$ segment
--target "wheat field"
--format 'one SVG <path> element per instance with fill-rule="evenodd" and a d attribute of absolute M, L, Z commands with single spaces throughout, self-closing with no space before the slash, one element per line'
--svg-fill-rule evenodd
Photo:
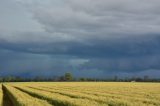
<path fill-rule="evenodd" d="M 7 83 L 1 84 L 0 91 L 0 102 L 1 106 L 160 106 L 160 83 L 135 83 L 130 82 L 126 83 L 114 82 L 30 82 L 26 83 Z"/>

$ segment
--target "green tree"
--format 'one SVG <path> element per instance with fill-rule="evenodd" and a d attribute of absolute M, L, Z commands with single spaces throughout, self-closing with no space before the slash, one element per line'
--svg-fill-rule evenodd
<path fill-rule="evenodd" d="M 79 81 L 86 81 L 86 78 L 80 78 Z"/>
<path fill-rule="evenodd" d="M 66 81 L 71 81 L 72 79 L 72 74 L 68 72 L 64 74 L 66 75 L 64 76 Z"/>

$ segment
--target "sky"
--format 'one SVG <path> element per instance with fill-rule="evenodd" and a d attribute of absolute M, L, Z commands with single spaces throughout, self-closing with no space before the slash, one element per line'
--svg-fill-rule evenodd
<path fill-rule="evenodd" d="M 110 78 L 116 75 L 122 77 L 130 77 L 137 76 L 141 77 L 147 75 L 153 78 L 160 78 L 160 4 L 160 0 L 0 0 L 0 76 L 12 75 L 29 77 L 38 76 L 58 76 L 62 75 L 66 72 L 71 72 L 76 77 Z"/>

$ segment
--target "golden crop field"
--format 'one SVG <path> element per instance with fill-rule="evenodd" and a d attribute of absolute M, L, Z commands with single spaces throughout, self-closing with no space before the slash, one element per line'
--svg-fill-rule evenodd
<path fill-rule="evenodd" d="M 0 102 L 2 106 L 160 106 L 160 83 L 135 83 L 130 82 L 126 83 L 114 82 L 31 82 L 27 83 L 5 83 L 1 86 L 0 95 Z"/>

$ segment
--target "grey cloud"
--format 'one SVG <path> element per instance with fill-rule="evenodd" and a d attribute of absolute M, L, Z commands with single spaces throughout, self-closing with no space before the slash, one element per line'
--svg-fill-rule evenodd
<path fill-rule="evenodd" d="M 1 71 L 2 74 L 12 73 L 13 74 L 20 74 L 33 75 L 42 74 L 51 75 L 56 74 L 60 75 L 69 70 L 76 75 L 98 77 L 105 77 L 108 75 L 113 75 L 118 74 L 124 76 L 136 74 L 140 74 L 142 75 L 154 72 L 159 75 L 159 64 L 160 55 L 159 57 L 160 49 L 160 13 L 159 8 L 160 0 L 133 0 L 68 0 L 47 0 L 43 1 L 39 0 L 15 0 L 13 4 L 17 3 L 18 9 L 12 11 L 19 10 L 23 7 L 22 11 L 18 12 L 17 17 L 14 24 L 9 18 L 7 23 L 10 24 L 14 31 L 9 30 L 3 30 L 3 24 L 0 25 L 0 69 L 9 71 Z M 22 23 L 23 29 L 19 28 L 16 23 Z M 27 14 L 30 14 L 26 20 Z M 12 8 L 7 11 L 11 12 Z M 25 7 L 28 11 L 24 10 Z M 4 14 L 5 11 L 1 10 Z M 6 1 L 10 3 L 10 0 Z M 35 26 L 30 28 L 29 26 Z M 0 19 L 2 21 L 5 19 Z"/>
<path fill-rule="evenodd" d="M 128 36 L 129 34 L 138 35 L 143 35 L 149 33 L 159 33 L 160 18 L 159 6 L 160 2 L 156 0 L 152 1 L 146 0 L 138 1 L 140 0 L 131 1 L 133 0 L 122 0 L 118 1 L 104 0 L 99 1 L 95 0 L 80 0 L 82 1 L 76 0 L 71 0 L 65 1 L 61 0 L 61 5 L 55 6 L 51 6 L 47 7 L 46 5 L 41 5 L 39 6 L 35 5 L 30 7 L 28 6 L 32 11 L 34 16 L 35 21 L 36 20 L 43 25 L 44 25 L 45 30 L 51 33 L 54 32 L 63 33 L 68 34 L 69 38 L 71 36 L 75 36 L 78 38 L 88 38 L 92 37 L 99 38 L 107 38 L 120 36 Z M 48 5 L 53 2 L 48 1 Z"/>
<path fill-rule="evenodd" d="M 36 21 L 32 19 L 32 13 L 31 13 L 28 11 L 27 10 L 23 5 L 19 4 L 16 2 L 15 1 L 17 0 L 0 0 L 0 16 L 1 14 L 0 21 L 0 31 L 3 32 L 11 33 L 15 31 L 22 31 L 20 32 L 27 31 L 39 31 L 44 30 L 40 27 L 42 26 Z"/>
<path fill-rule="evenodd" d="M 99 0 L 101 1 L 93 0 L 66 0 L 68 1 L 62 0 L 58 1 L 54 0 L 48 0 L 44 1 L 36 0 L 31 0 L 27 1 L 21 0 L 17 0 L 18 3 L 22 3 L 22 5 L 26 7 L 33 16 L 33 20 L 31 21 L 39 22 L 46 32 L 40 31 L 37 35 L 36 40 L 43 39 L 48 39 L 54 42 L 58 37 L 62 41 L 68 39 L 74 40 L 79 40 L 87 42 L 88 39 L 110 39 L 124 37 L 136 36 L 140 36 L 152 33 L 159 33 L 160 20 L 160 16 L 159 7 L 160 2 L 157 0 L 152 1 L 146 0 L 138 1 L 140 0 L 131 1 L 133 0 L 118 0 L 120 1 L 112 0 Z M 39 33 L 43 33 L 44 36 L 41 36 Z M 17 35 L 17 39 L 22 38 Z M 23 35 L 24 38 L 29 35 Z"/>

